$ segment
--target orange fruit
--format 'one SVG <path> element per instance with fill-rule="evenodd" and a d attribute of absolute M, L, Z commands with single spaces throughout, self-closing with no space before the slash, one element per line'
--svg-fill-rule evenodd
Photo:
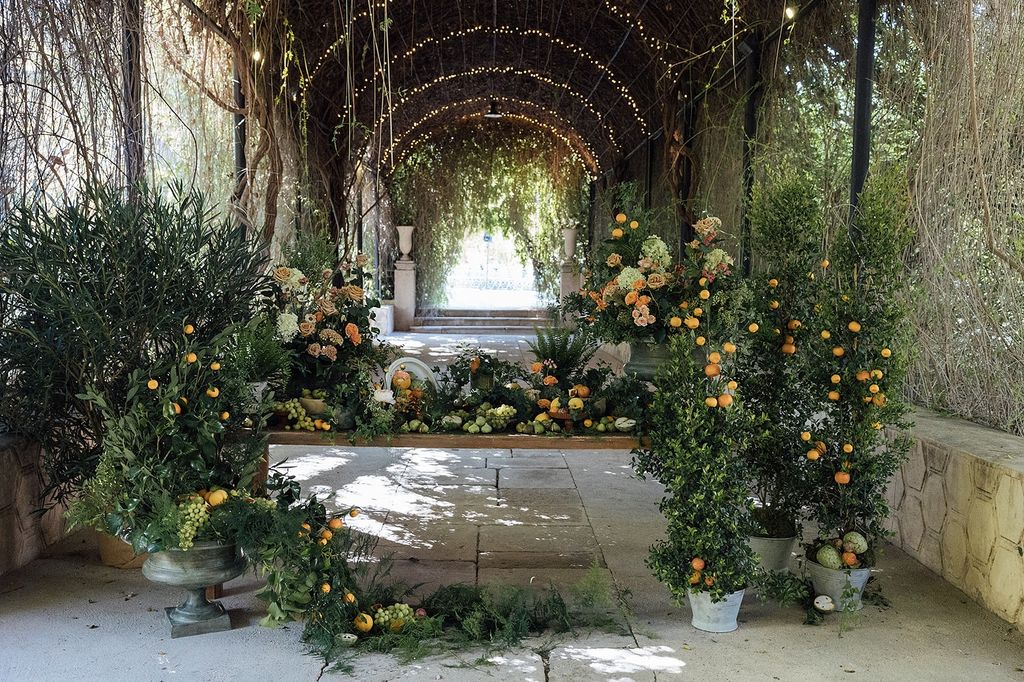
<path fill-rule="evenodd" d="M 710 293 L 708 290 L 704 289 L 699 292 L 699 298 L 702 300 L 706 300 L 710 297 Z"/>
<path fill-rule="evenodd" d="M 827 259 L 823 259 L 821 262 L 821 266 L 823 269 L 827 269 L 830 265 L 830 261 Z"/>
<path fill-rule="evenodd" d="M 154 379 L 150 379 L 147 383 L 147 387 L 151 390 L 155 390 L 159 387 L 159 383 L 158 381 Z"/>
<path fill-rule="evenodd" d="M 698 307 L 697 307 L 693 309 L 692 314 L 696 317 L 697 317 L 701 316 L 703 312 L 702 308 Z"/>
<path fill-rule="evenodd" d="M 172 404 L 172 408 L 174 412 L 176 415 L 180 415 L 182 411 L 181 405 L 176 402 L 175 402 L 173 403 Z"/>
<path fill-rule="evenodd" d="M 635 220 L 634 220 L 629 223 L 629 227 L 634 230 L 638 228 L 639 226 L 639 222 Z"/>
<path fill-rule="evenodd" d="M 847 326 L 850 331 L 854 333 L 859 333 L 862 327 L 860 323 L 856 321 L 850 321 Z"/>
<path fill-rule="evenodd" d="M 699 346 L 701 346 L 705 345 L 706 341 L 705 337 L 701 336 L 699 336 L 695 339 L 695 343 Z"/>
<path fill-rule="evenodd" d="M 699 572 L 694 572 L 689 579 L 689 584 L 694 585 L 698 584 L 701 580 L 701 576 Z"/>
<path fill-rule="evenodd" d="M 845 485 L 850 484 L 851 476 L 848 472 L 840 471 L 835 473 L 834 479 L 837 484 L 841 485 Z"/>
<path fill-rule="evenodd" d="M 769 308 L 772 310 L 776 310 L 780 307 L 780 303 L 776 300 L 772 300 L 769 304 Z"/>
<path fill-rule="evenodd" d="M 730 342 L 725 342 L 722 347 L 723 351 L 730 354 L 735 353 L 737 349 L 737 347 L 734 343 Z"/>
<path fill-rule="evenodd" d="M 777 279 L 773 278 L 768 281 L 768 285 L 772 288 L 776 288 L 777 287 L 779 283 Z"/>
<path fill-rule="evenodd" d="M 333 538 L 333 533 L 329 530 L 325 529 L 320 532 L 320 537 L 324 539 L 329 540 Z"/>
<path fill-rule="evenodd" d="M 357 517 L 360 513 L 360 511 L 358 508 L 354 508 L 349 512 L 349 516 L 353 518 Z"/>
<path fill-rule="evenodd" d="M 531 366 L 531 371 L 534 373 L 538 373 L 542 371 L 543 366 L 541 362 L 534 362 Z"/>
<path fill-rule="evenodd" d="M 717 352 L 713 352 L 708 355 L 709 362 L 716 364 L 721 362 L 721 354 Z"/>
<path fill-rule="evenodd" d="M 828 393 L 828 399 L 832 401 L 839 401 L 841 396 L 839 392 L 834 390 Z"/>
<path fill-rule="evenodd" d="M 822 441 L 816 441 L 815 446 L 816 449 L 823 454 L 827 451 L 827 445 Z"/>
<path fill-rule="evenodd" d="M 713 576 L 707 576 L 704 580 L 705 585 L 709 587 L 713 586 L 715 579 Z"/>
<path fill-rule="evenodd" d="M 735 380 L 731 380 L 727 383 L 727 387 L 731 390 L 736 390 L 738 386 L 738 384 Z"/>
<path fill-rule="evenodd" d="M 873 394 L 877 394 L 880 390 L 879 386 L 876 384 L 871 384 L 869 387 L 869 392 Z"/>
<path fill-rule="evenodd" d="M 791 344 L 795 344 L 795 340 L 794 337 L 787 335 L 785 338 L 784 343 Z M 780 330 L 776 329 L 774 333 L 780 333 Z"/>
<path fill-rule="evenodd" d="M 682 326 L 682 320 L 679 316 L 674 316 L 669 319 L 670 326 L 674 328 L 678 328 Z"/>
<path fill-rule="evenodd" d="M 210 368 L 213 371 L 219 371 L 221 368 L 221 363 L 215 361 L 211 363 Z"/>
<path fill-rule="evenodd" d="M 319 545 L 324 546 L 328 544 L 328 540 L 323 538 L 322 538 L 317 541 Z"/>
<path fill-rule="evenodd" d="M 867 395 L 863 397 L 863 402 L 866 403 L 870 403 L 872 400 L 872 396 L 868 395 Z"/>
<path fill-rule="evenodd" d="M 345 602 L 351 604 L 355 602 L 356 598 L 354 594 L 350 592 L 346 592 L 343 598 Z"/>
<path fill-rule="evenodd" d="M 781 351 L 783 354 L 792 355 L 796 353 L 796 346 L 792 343 L 786 343 L 781 346 Z"/>
<path fill-rule="evenodd" d="M 820 333 L 820 337 L 824 340 L 826 340 L 830 339 L 831 335 L 829 331 L 828 330 L 824 330 Z"/>
<path fill-rule="evenodd" d="M 822 454 L 816 449 L 811 449 L 807 451 L 806 456 L 809 460 L 814 461 L 818 460 Z"/>
<path fill-rule="evenodd" d="M 207 389 L 206 393 L 209 397 L 213 398 L 217 398 L 220 394 L 219 388 L 215 387 L 211 387 Z"/>
<path fill-rule="evenodd" d="M 713 397 L 708 397 L 704 400 L 707 407 L 713 408 L 718 406 L 718 402 L 717 398 Z"/>
<path fill-rule="evenodd" d="M 197 356 L 195 353 L 191 352 L 186 355 L 186 361 L 191 364 L 197 361 Z"/>
<path fill-rule="evenodd" d="M 833 384 L 837 384 L 841 382 L 841 376 L 837 374 L 835 374 L 831 376 L 831 381 Z"/>
<path fill-rule="evenodd" d="M 332 518 L 328 523 L 328 527 L 334 530 L 341 529 L 344 525 L 344 521 L 340 518 Z"/>
<path fill-rule="evenodd" d="M 874 404 L 879 407 L 883 407 L 886 403 L 886 396 L 882 393 L 880 393 L 875 395 L 872 399 Z"/>
<path fill-rule="evenodd" d="M 590 419 L 585 419 L 583 423 L 586 428 L 589 428 L 593 426 L 593 421 Z"/>
<path fill-rule="evenodd" d="M 704 560 L 700 557 L 696 557 L 691 560 L 691 567 L 696 571 L 702 571 L 706 565 Z"/>
<path fill-rule="evenodd" d="M 856 377 L 858 381 L 863 382 L 867 381 L 870 376 L 867 370 L 858 371 Z"/>
<path fill-rule="evenodd" d="M 871 426 L 876 430 L 880 430 L 884 427 L 883 426 L 880 422 L 876 422 Z"/>
<path fill-rule="evenodd" d="M 787 324 L 787 330 L 794 331 L 799 328 L 802 324 L 799 320 L 793 319 L 795 320 L 790 320 Z"/>
<path fill-rule="evenodd" d="M 810 432 L 806 431 L 802 432 L 800 436 L 802 440 L 806 442 L 810 441 L 812 436 Z"/>
<path fill-rule="evenodd" d="M 719 396 L 718 401 L 718 406 L 725 408 L 729 407 L 733 402 L 734 400 L 732 395 L 726 393 Z"/>
<path fill-rule="evenodd" d="M 331 588 L 330 584 L 326 583 L 323 583 L 320 588 L 322 593 L 326 594 L 330 592 Z"/>
<path fill-rule="evenodd" d="M 888 348 L 883 348 L 881 351 L 881 355 L 883 358 L 887 358 L 891 357 L 892 353 L 892 351 Z"/>
<path fill-rule="evenodd" d="M 615 217 L 616 222 L 620 224 L 624 224 L 628 219 L 628 217 L 623 213 L 618 213 Z"/>
<path fill-rule="evenodd" d="M 618 228 L 616 228 L 612 230 L 611 236 L 616 239 L 623 237 L 624 233 L 622 229 Z"/>
<path fill-rule="evenodd" d="M 837 346 L 833 348 L 832 352 L 835 357 L 843 357 L 845 354 L 845 350 L 842 346 Z"/>
<path fill-rule="evenodd" d="M 848 454 L 853 452 L 854 448 L 852 444 L 848 443 L 847 443 L 842 446 L 842 448 L 844 453 Z"/>
<path fill-rule="evenodd" d="M 354 618 L 353 624 L 358 631 L 364 633 L 369 632 L 373 627 L 373 620 L 371 616 L 365 613 L 360 613 Z"/>
<path fill-rule="evenodd" d="M 721 367 L 717 364 L 713 363 L 706 365 L 704 371 L 705 375 L 709 378 L 711 378 L 719 376 L 721 372 Z"/>
<path fill-rule="evenodd" d="M 873 369 L 871 372 L 871 377 L 877 379 L 881 379 L 885 376 L 884 375 L 882 371 L 877 369 Z"/>
<path fill-rule="evenodd" d="M 707 278 L 705 277 L 701 277 L 698 282 L 698 284 L 702 287 L 706 287 L 708 282 Z"/>
<path fill-rule="evenodd" d="M 229 420 L 231 415 L 228 411 L 224 411 L 219 414 L 221 421 L 225 421 Z"/>
<path fill-rule="evenodd" d="M 751 323 L 748 327 L 748 331 L 751 333 L 757 333 L 759 330 L 759 325 L 756 323 Z"/>
<path fill-rule="evenodd" d="M 699 321 L 693 317 L 687 316 L 684 321 L 685 326 L 689 329 L 692 330 L 696 329 L 699 325 Z"/>
<path fill-rule="evenodd" d="M 842 556 L 842 560 L 845 565 L 849 566 L 853 566 L 857 564 L 858 560 L 857 555 L 853 552 L 843 552 Z"/>
<path fill-rule="evenodd" d="M 193 325 L 189 324 L 186 324 L 183 331 L 186 335 L 190 335 L 194 333 L 194 329 Z"/>

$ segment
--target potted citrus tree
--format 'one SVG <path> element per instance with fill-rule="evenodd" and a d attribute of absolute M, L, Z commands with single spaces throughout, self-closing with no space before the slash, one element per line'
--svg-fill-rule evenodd
<path fill-rule="evenodd" d="M 751 205 L 752 234 L 759 257 L 758 270 L 750 282 L 751 296 L 746 307 L 748 325 L 737 363 L 746 408 L 765 417 L 739 451 L 747 466 L 755 499 L 750 541 L 763 567 L 774 571 L 787 569 L 801 528 L 800 513 L 805 500 L 808 461 L 800 435 L 808 431 L 815 415 L 820 412 L 825 399 L 809 388 L 807 370 L 813 353 L 806 337 L 816 316 L 817 279 L 807 276 L 819 267 L 823 229 L 822 211 L 814 187 L 805 181 L 792 180 L 757 189 Z"/>
<path fill-rule="evenodd" d="M 907 198 L 906 179 L 895 170 L 874 175 L 862 196 L 848 240 L 841 240 L 833 262 L 822 261 L 820 274 L 826 283 L 813 351 L 816 357 L 810 376 L 817 394 L 827 405 L 814 427 L 801 434 L 808 462 L 808 502 L 819 528 L 819 538 L 808 547 L 808 572 L 818 594 L 828 595 L 843 610 L 861 609 L 861 595 L 875 561 L 879 542 L 886 536 L 884 521 L 889 512 L 884 490 L 904 459 L 910 443 L 905 435 L 907 407 L 899 393 L 907 365 L 908 333 L 906 318 L 903 254 L 913 237 L 906 219 Z"/>
<path fill-rule="evenodd" d="M 651 477 L 664 484 L 665 492 L 660 507 L 668 522 L 666 537 L 651 548 L 648 564 L 678 602 L 687 599 L 691 607 L 693 627 L 714 633 L 736 630 L 738 613 L 746 588 L 754 576 L 755 560 L 747 539 L 751 508 L 745 463 L 735 453 L 751 430 L 753 418 L 739 402 L 732 353 L 724 347 L 709 350 L 706 363 L 697 361 L 691 351 L 697 335 L 677 336 L 670 345 L 670 360 L 656 376 L 657 392 L 651 410 L 651 421 L 660 426 L 651 430 L 649 446 L 634 451 L 634 468 L 641 478 Z"/>

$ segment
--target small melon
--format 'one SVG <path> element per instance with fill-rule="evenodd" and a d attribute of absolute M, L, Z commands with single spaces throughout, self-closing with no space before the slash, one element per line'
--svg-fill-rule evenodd
<path fill-rule="evenodd" d="M 861 533 L 854 531 L 846 533 L 843 537 L 844 546 L 849 545 L 852 551 L 857 554 L 862 554 L 868 550 L 868 543 L 865 537 Z"/>
<path fill-rule="evenodd" d="M 842 560 L 838 551 L 830 545 L 825 545 L 820 548 L 816 555 L 816 561 L 824 567 L 837 570 L 843 568 Z"/>

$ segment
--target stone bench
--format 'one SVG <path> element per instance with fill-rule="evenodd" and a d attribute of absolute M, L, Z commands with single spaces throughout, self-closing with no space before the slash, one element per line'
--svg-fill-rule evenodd
<path fill-rule="evenodd" d="M 915 411 L 912 435 L 915 440 L 907 462 L 895 476 L 887 492 L 893 511 L 888 523 L 895 544 L 1000 617 L 1024 631 L 1024 558 L 1021 543 L 1024 538 L 1024 439 L 921 409 Z"/>

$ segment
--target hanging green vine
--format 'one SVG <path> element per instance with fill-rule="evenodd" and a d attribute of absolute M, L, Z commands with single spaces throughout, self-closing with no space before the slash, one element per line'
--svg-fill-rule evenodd
<path fill-rule="evenodd" d="M 445 284 L 453 263 L 457 263 L 468 236 L 480 233 L 502 234 L 514 241 L 521 263 L 532 265 L 537 292 L 552 300 L 558 294 L 563 227 L 585 228 L 588 211 L 587 176 L 581 160 L 564 142 L 534 128 L 508 121 L 496 122 L 488 121 L 451 128 L 434 134 L 409 153 L 396 168 L 390 182 L 396 222 L 416 225 L 414 252 L 418 263 L 419 283 L 418 302 L 423 308 L 445 304 Z M 587 230 L 580 229 L 581 238 Z"/>

